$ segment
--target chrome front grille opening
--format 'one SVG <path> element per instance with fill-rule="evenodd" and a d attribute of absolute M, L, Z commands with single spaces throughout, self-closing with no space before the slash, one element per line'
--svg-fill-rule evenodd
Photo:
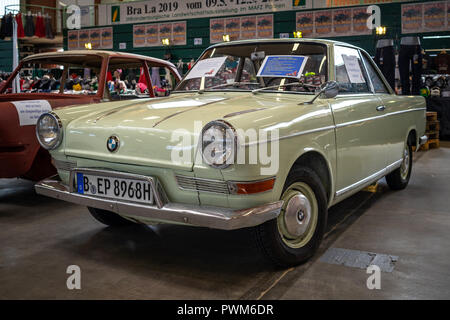
<path fill-rule="evenodd" d="M 77 163 L 75 162 L 64 161 L 53 159 L 52 158 L 52 162 L 56 169 L 60 170 L 69 171 L 77 167 Z"/>
<path fill-rule="evenodd" d="M 227 182 L 218 180 L 214 180 L 197 178 L 193 177 L 176 175 L 175 177 L 178 184 L 181 189 L 196 191 L 201 192 L 207 192 L 223 194 L 230 194 L 230 190 L 229 190 Z"/>

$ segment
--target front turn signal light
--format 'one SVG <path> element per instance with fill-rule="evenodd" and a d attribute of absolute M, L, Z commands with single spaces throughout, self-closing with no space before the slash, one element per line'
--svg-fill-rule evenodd
<path fill-rule="evenodd" d="M 249 182 L 229 182 L 229 189 L 232 194 L 254 194 L 272 190 L 274 186 L 275 180 L 275 178 L 271 178 L 269 179 L 261 180 Z"/>

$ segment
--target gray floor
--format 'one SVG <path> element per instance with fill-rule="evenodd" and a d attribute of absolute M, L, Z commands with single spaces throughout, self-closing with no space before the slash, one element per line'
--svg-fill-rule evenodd
<path fill-rule="evenodd" d="M 450 299 L 450 143 L 440 148 L 416 154 L 413 175 L 407 189 L 399 192 L 391 192 L 381 179 L 377 193 L 361 192 L 330 210 L 328 230 L 319 251 L 311 261 L 299 267 L 283 270 L 275 269 L 264 261 L 255 247 L 250 234 L 245 230 L 228 232 L 197 228 L 174 226 L 145 227 L 139 226 L 118 230 L 104 227 L 92 219 L 84 207 L 34 195 L 32 184 L 27 181 L 0 179 L 0 299 L 286 299 L 378 299 Z M 381 290 L 367 290 L 366 281 L 369 276 L 364 269 L 321 262 L 321 257 L 330 248 L 350 249 L 397 256 L 393 272 L 381 272 Z M 70 265 L 78 265 L 81 269 L 81 290 L 68 290 L 66 268 Z"/>

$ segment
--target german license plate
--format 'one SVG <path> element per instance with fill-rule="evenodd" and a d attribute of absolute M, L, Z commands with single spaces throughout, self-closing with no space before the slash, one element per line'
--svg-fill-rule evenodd
<path fill-rule="evenodd" d="M 153 197 L 152 188 L 150 182 L 144 180 L 110 177 L 81 173 L 76 173 L 77 187 L 77 193 L 87 195 L 109 198 L 137 202 L 141 202 L 149 204 L 153 204 Z"/>

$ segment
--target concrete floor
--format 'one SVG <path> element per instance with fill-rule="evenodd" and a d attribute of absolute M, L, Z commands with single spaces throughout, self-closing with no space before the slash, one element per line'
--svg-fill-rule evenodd
<path fill-rule="evenodd" d="M 145 227 L 134 226 L 119 230 L 105 227 L 93 219 L 83 207 L 35 195 L 31 182 L 12 179 L 0 179 L 0 299 L 320 299 L 450 299 L 450 143 L 442 143 L 441 148 L 415 154 L 414 171 L 409 185 L 405 191 L 392 192 L 381 179 L 377 193 L 361 192 L 330 209 L 328 230 L 319 251 L 311 261 L 295 268 L 279 270 L 266 263 L 253 243 L 251 236 L 246 229 L 229 232 L 190 227 L 172 226 Z M 365 286 L 368 275 L 364 269 L 320 262 L 320 258 L 328 248 L 342 248 L 399 256 L 393 272 L 381 272 L 381 290 L 370 290 Z M 81 290 L 68 290 L 66 268 L 70 265 L 78 265 L 81 269 Z"/>

